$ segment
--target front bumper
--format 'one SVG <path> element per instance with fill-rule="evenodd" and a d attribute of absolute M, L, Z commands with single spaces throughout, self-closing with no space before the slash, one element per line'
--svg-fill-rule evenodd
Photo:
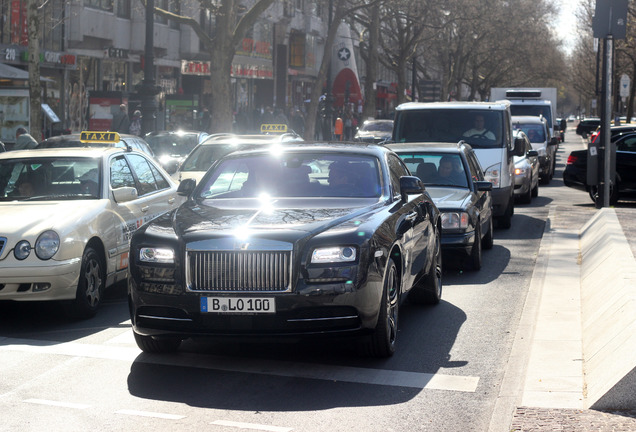
<path fill-rule="evenodd" d="M 31 301 L 70 300 L 75 298 L 81 266 L 81 258 L 74 258 L 66 261 L 57 261 L 51 260 L 43 261 L 37 265 L 16 266 L 14 261 L 9 267 L 0 267 L 0 300 Z"/>
<path fill-rule="evenodd" d="M 472 231 L 464 233 L 449 233 L 443 230 L 441 244 L 443 253 L 448 254 L 462 253 L 470 254 L 475 241 L 475 231 Z"/>

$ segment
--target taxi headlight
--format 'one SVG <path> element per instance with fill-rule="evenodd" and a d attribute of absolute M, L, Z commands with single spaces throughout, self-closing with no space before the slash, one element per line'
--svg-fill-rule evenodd
<path fill-rule="evenodd" d="M 342 246 L 338 247 L 317 248 L 312 252 L 311 263 L 329 263 L 348 262 L 352 262 L 356 260 L 356 248 L 349 246 Z"/>
<path fill-rule="evenodd" d="M 44 232 L 40 235 L 36 241 L 35 246 L 35 252 L 38 258 L 45 260 L 52 258 L 59 249 L 60 244 L 60 240 L 59 236 L 56 232 L 48 230 Z"/>
<path fill-rule="evenodd" d="M 174 252 L 172 249 L 166 248 L 142 247 L 144 248 L 140 248 L 139 254 L 139 258 L 141 262 L 155 263 L 170 264 L 174 264 Z"/>
<path fill-rule="evenodd" d="M 29 242 L 27 240 L 23 240 L 19 242 L 18 242 L 14 249 L 14 254 L 15 258 L 19 260 L 23 260 L 27 258 L 29 255 L 31 250 L 31 246 Z"/>

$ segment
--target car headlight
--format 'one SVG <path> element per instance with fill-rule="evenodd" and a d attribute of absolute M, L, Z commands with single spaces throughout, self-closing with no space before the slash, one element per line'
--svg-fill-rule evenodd
<path fill-rule="evenodd" d="M 329 263 L 348 262 L 352 262 L 356 260 L 357 253 L 355 248 L 350 246 L 342 246 L 338 247 L 318 248 L 313 251 L 311 259 L 311 263 Z"/>
<path fill-rule="evenodd" d="M 14 255 L 16 259 L 21 260 L 22 260 L 26 259 L 29 255 L 31 251 L 31 247 L 30 243 L 26 240 L 21 240 L 23 241 L 18 242 L 15 247 L 14 250 Z"/>
<path fill-rule="evenodd" d="M 35 246 L 35 252 L 38 258 L 45 260 L 52 258 L 59 249 L 60 243 L 60 239 L 58 234 L 54 231 L 45 231 L 40 235 L 36 241 Z"/>
<path fill-rule="evenodd" d="M 140 249 L 139 254 L 139 258 L 141 262 L 155 263 L 168 264 L 174 264 L 174 250 L 167 248 L 144 247 Z"/>
<path fill-rule="evenodd" d="M 515 175 L 518 176 L 524 176 L 526 173 L 526 168 L 515 168 Z"/>
<path fill-rule="evenodd" d="M 501 163 L 497 163 L 488 167 L 485 171 L 484 176 L 486 181 L 492 182 L 493 188 L 498 188 L 500 184 L 501 168 Z"/>
<path fill-rule="evenodd" d="M 469 218 L 467 212 L 445 212 L 441 214 L 442 226 L 443 229 L 467 229 L 468 225 Z"/>

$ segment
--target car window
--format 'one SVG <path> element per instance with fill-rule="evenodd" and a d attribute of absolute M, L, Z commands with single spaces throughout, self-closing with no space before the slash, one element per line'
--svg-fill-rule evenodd
<path fill-rule="evenodd" d="M 379 170 L 379 161 L 375 158 L 363 155 L 336 154 L 290 153 L 281 158 L 269 155 L 255 155 L 226 158 L 201 182 L 199 196 L 204 199 L 217 198 L 255 198 L 263 196 L 278 197 L 343 197 L 364 198 L 379 197 L 381 193 Z"/>
<path fill-rule="evenodd" d="M 77 200 L 93 198 L 99 198 L 99 193 L 101 182 L 99 159 L 86 158 L 58 157 L 7 159 L 0 161 L 0 200 L 4 201 L 23 200 Z M 94 184 L 89 192 L 87 187 L 89 181 Z"/>
<path fill-rule="evenodd" d="M 400 156 L 410 171 L 420 178 L 425 185 L 433 186 L 441 186 L 468 187 L 468 183 L 464 166 L 459 154 L 445 153 L 421 153 L 400 153 Z"/>
<path fill-rule="evenodd" d="M 234 148 L 230 145 L 201 145 L 194 149 L 183 163 L 180 169 L 182 172 L 197 171 L 207 171 L 214 162 L 229 152 Z"/>
<path fill-rule="evenodd" d="M 407 167 L 401 162 L 399 158 L 389 153 L 388 158 L 388 164 L 390 175 L 390 179 L 394 194 L 400 194 L 400 177 L 405 176 L 409 176 L 410 174 Z"/>
<path fill-rule="evenodd" d="M 616 143 L 616 150 L 619 151 L 632 152 L 636 152 L 636 136 L 629 136 L 631 137 L 626 137 L 620 141 Z"/>
<path fill-rule="evenodd" d="M 467 158 L 471 176 L 474 181 L 483 181 L 484 179 L 483 175 L 483 171 L 476 156 L 473 151 L 467 154 Z"/>
<path fill-rule="evenodd" d="M 515 128 L 523 131 L 528 137 L 531 143 L 544 143 L 546 140 L 546 130 L 544 125 L 537 123 L 529 124 L 515 123 L 514 126 Z"/>
<path fill-rule="evenodd" d="M 123 155 L 111 159 L 110 168 L 110 180 L 111 188 L 115 189 L 123 187 L 137 187 L 134 177 L 126 159 Z"/>
<path fill-rule="evenodd" d="M 141 196 L 151 193 L 159 189 L 154 174 L 148 161 L 140 155 L 128 154 L 127 157 L 130 163 L 132 169 L 136 175 L 139 182 L 138 187 L 138 195 Z"/>
<path fill-rule="evenodd" d="M 168 181 L 159 171 L 152 163 L 149 163 L 150 167 L 155 179 L 157 186 L 158 189 L 161 190 L 166 189 L 170 187 L 170 185 Z"/>

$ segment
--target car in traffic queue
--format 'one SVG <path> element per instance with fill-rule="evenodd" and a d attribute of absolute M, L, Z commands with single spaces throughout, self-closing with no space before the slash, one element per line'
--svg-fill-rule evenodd
<path fill-rule="evenodd" d="M 580 135 L 584 138 L 586 138 L 593 132 L 601 125 L 601 119 L 594 117 L 589 118 L 581 119 L 578 124 L 575 130 L 576 134 Z"/>
<path fill-rule="evenodd" d="M 285 132 L 280 133 L 260 134 L 236 134 L 222 133 L 210 135 L 207 139 L 193 149 L 183 162 L 179 168 L 172 176 L 173 180 L 179 182 L 185 179 L 189 178 L 200 181 L 207 171 L 216 160 L 233 151 L 254 146 L 269 145 L 276 143 L 293 142 L 302 142 L 303 138 L 293 132 L 287 132 L 286 125 L 262 125 L 266 131 L 268 126 L 272 127 L 271 131 L 275 131 L 274 127 Z"/>
<path fill-rule="evenodd" d="M 533 149 L 532 145 L 524 132 L 516 128 L 513 132 L 515 139 L 520 140 L 524 143 L 525 153 L 521 156 L 514 155 L 515 167 L 515 196 L 519 202 L 526 204 L 530 203 L 533 197 L 537 197 L 539 189 L 539 155 L 537 151 Z"/>
<path fill-rule="evenodd" d="M 538 152 L 539 160 L 539 177 L 542 184 L 549 184 L 554 175 L 556 168 L 556 155 L 558 148 L 558 138 L 550 136 L 550 131 L 545 119 L 539 116 L 512 116 L 513 129 L 518 129 L 523 131 L 530 141 L 532 148 Z"/>
<path fill-rule="evenodd" d="M 206 132 L 186 130 L 176 130 L 174 131 L 155 131 L 147 133 L 144 138 L 162 166 L 168 173 L 173 174 L 188 155 L 197 145 L 204 141 L 210 134 Z"/>
<path fill-rule="evenodd" d="M 183 339 L 214 336 L 263 338 L 293 336 L 349 336 L 359 340 L 361 352 L 367 356 L 384 357 L 394 354 L 398 335 L 399 305 L 408 296 L 415 302 L 434 304 L 439 302 L 442 294 L 441 225 L 439 212 L 420 180 L 412 176 L 398 156 L 387 148 L 375 145 L 308 143 L 288 143 L 234 152 L 217 161 L 197 186 L 192 178 L 181 181 L 178 192 L 189 197 L 179 208 L 141 227 L 132 237 L 129 285 L 129 303 L 134 335 L 138 346 L 145 352 L 167 352 L 177 350 Z"/>
<path fill-rule="evenodd" d="M 88 318 L 96 314 L 106 288 L 127 277 L 129 242 L 132 233 L 143 224 L 177 206 L 183 199 L 177 195 L 177 186 L 152 158 L 140 152 L 110 147 L 96 148 L 73 148 L 12 151 L 0 154 L 0 223 L 3 228 L 0 234 L 0 300 L 21 301 L 61 301 L 67 314 L 75 318 Z"/>
<path fill-rule="evenodd" d="M 482 266 L 482 248 L 489 249 L 493 247 L 494 239 L 492 201 L 492 183 L 485 181 L 482 168 L 471 146 L 463 141 L 455 144 L 447 143 L 420 143 L 400 144 L 394 143 L 385 145 L 400 156 L 411 172 L 421 179 L 441 214 L 442 228 L 442 249 L 445 255 L 457 257 L 462 260 L 462 266 L 474 270 L 480 270 Z"/>
<path fill-rule="evenodd" d="M 113 135 L 106 135 L 114 132 L 97 131 L 85 131 L 80 133 L 66 134 L 48 138 L 38 143 L 36 147 L 38 149 L 69 148 L 84 147 L 114 147 L 122 149 L 129 148 L 149 155 L 155 159 L 155 154 L 151 148 L 145 140 L 135 135 L 116 133 L 117 140 L 110 139 Z M 87 140 L 83 138 L 90 132 L 95 139 Z"/>
<path fill-rule="evenodd" d="M 615 205 L 621 197 L 632 197 L 636 196 L 636 133 L 628 133 L 624 134 L 616 134 L 611 142 L 615 145 L 616 151 L 616 177 L 611 181 L 610 188 L 610 194 L 609 201 L 610 205 Z M 597 147 L 589 147 L 588 149 L 572 151 L 568 157 L 566 165 L 563 174 L 563 180 L 565 185 L 572 188 L 586 191 L 594 203 L 598 202 L 599 196 L 599 189 L 598 185 L 588 185 L 587 170 L 588 159 L 590 151 L 596 151 Z M 602 158 L 599 153 L 597 158 Z"/>
<path fill-rule="evenodd" d="M 365 120 L 356 133 L 353 139 L 354 141 L 372 143 L 379 143 L 391 138 L 393 127 L 393 120 L 387 119 L 371 119 L 369 120 Z"/>

